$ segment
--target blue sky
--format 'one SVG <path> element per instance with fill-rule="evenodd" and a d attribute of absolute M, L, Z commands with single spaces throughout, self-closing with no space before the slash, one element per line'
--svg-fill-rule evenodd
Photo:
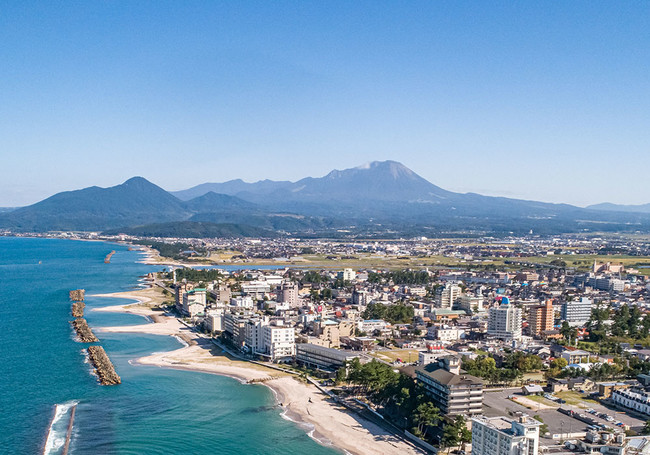
<path fill-rule="evenodd" d="M 275 179 L 295 180 L 376 160 L 398 160 L 432 182 L 449 190 L 585 205 L 598 202 L 645 203 L 650 201 L 650 2 L 434 2 L 330 1 L 315 2 L 119 2 L 0 2 L 0 152 L 2 159 L 0 206 L 25 205 L 57 192 L 93 185 L 112 186 L 138 174 L 167 189 L 178 190 L 208 181 Z"/>

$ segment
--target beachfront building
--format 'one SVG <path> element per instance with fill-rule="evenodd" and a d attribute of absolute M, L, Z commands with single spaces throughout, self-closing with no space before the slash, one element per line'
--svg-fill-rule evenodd
<path fill-rule="evenodd" d="M 345 363 L 359 357 L 359 353 L 353 353 L 325 347 L 309 343 L 301 343 L 296 345 L 296 361 L 299 363 L 308 367 L 333 372 L 345 365 Z"/>
<path fill-rule="evenodd" d="M 224 331 L 224 323 L 223 325 L 224 316 L 223 312 L 212 311 L 207 314 L 204 324 L 206 329 L 211 333 L 220 332 Z"/>
<path fill-rule="evenodd" d="M 482 414 L 483 392 L 484 383 L 481 379 L 464 373 L 460 369 L 460 359 L 452 356 L 439 358 L 437 364 L 432 364 L 416 367 L 416 380 L 423 385 L 427 394 L 431 397 L 433 402 L 445 416 L 468 415 Z"/>
<path fill-rule="evenodd" d="M 206 288 L 195 288 L 183 293 L 182 300 L 181 313 L 191 317 L 204 313 L 206 304 Z"/>
<path fill-rule="evenodd" d="M 295 331 L 293 327 L 267 325 L 262 327 L 262 337 L 264 349 L 264 355 L 274 362 L 292 359 L 296 354 Z"/>
<path fill-rule="evenodd" d="M 539 428 L 542 424 L 526 415 L 524 415 L 516 419 L 511 419 L 503 416 L 495 417 L 478 417 L 472 419 L 472 455 L 537 455 L 539 451 Z"/>

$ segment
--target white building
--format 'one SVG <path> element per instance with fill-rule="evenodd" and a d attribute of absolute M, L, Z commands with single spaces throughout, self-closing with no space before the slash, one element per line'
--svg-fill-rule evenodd
<path fill-rule="evenodd" d="M 525 415 L 515 420 L 503 416 L 497 417 L 478 417 L 472 419 L 472 455 L 539 455 L 539 428 L 541 423 Z"/>
<path fill-rule="evenodd" d="M 230 303 L 231 306 L 242 308 L 253 309 L 254 305 L 253 299 L 249 296 L 236 296 L 238 297 L 231 298 Z"/>
<path fill-rule="evenodd" d="M 522 318 L 520 309 L 510 304 L 508 298 L 503 298 L 502 302 L 499 306 L 490 308 L 489 313 L 487 334 L 491 336 L 502 339 L 512 339 L 517 340 L 521 339 L 522 333 Z"/>
<path fill-rule="evenodd" d="M 263 327 L 269 324 L 267 317 L 263 319 L 251 319 L 247 320 L 244 326 L 244 331 L 245 333 L 244 338 L 245 348 L 252 354 L 264 352 L 264 348 Z"/>
<path fill-rule="evenodd" d="M 242 282 L 241 287 L 242 292 L 250 296 L 255 299 L 263 299 L 265 294 L 270 292 L 270 286 L 268 282 L 262 281 L 252 281 L 248 282 Z"/>
<path fill-rule="evenodd" d="M 223 321 L 224 318 L 223 313 L 219 313 L 213 312 L 206 317 L 205 322 L 206 329 L 212 333 L 216 332 L 220 332 L 224 330 L 224 326 Z"/>
<path fill-rule="evenodd" d="M 363 320 L 358 323 L 358 327 L 360 331 L 365 332 L 371 334 L 376 330 L 382 331 L 386 329 L 387 325 L 386 321 L 382 320 Z"/>
<path fill-rule="evenodd" d="M 182 301 L 181 312 L 186 315 L 193 317 L 204 312 L 206 304 L 206 289 L 200 288 L 196 288 L 185 292 L 182 295 Z"/>
<path fill-rule="evenodd" d="M 428 327 L 427 333 L 427 338 L 437 340 L 449 342 L 459 340 L 461 336 L 464 332 L 464 330 L 453 327 L 442 325 Z"/>
<path fill-rule="evenodd" d="M 293 327 L 276 326 L 268 325 L 262 328 L 263 333 L 264 353 L 274 362 L 286 358 L 294 357 L 296 354 L 295 331 Z"/>
<path fill-rule="evenodd" d="M 590 319 L 592 310 L 592 301 L 585 297 L 583 297 L 579 300 L 575 301 L 563 302 L 561 309 L 561 319 L 566 321 L 571 324 L 579 325 L 583 325 Z"/>
<path fill-rule="evenodd" d="M 344 282 L 345 281 L 351 282 L 351 281 L 355 280 L 356 276 L 356 272 L 352 269 L 351 268 L 347 268 L 342 271 L 343 272 L 338 272 L 337 277 L 342 278 Z"/>
<path fill-rule="evenodd" d="M 483 311 L 483 305 L 484 301 L 483 297 L 468 295 L 462 295 L 457 299 L 456 303 L 456 307 L 461 310 L 474 313 Z"/>
<path fill-rule="evenodd" d="M 457 299 L 461 296 L 462 290 L 459 286 L 453 283 L 448 283 L 443 287 L 437 289 L 435 299 L 436 307 L 440 308 L 444 308 L 451 309 Z"/>
<path fill-rule="evenodd" d="M 642 389 L 633 388 L 629 389 L 619 389 L 612 391 L 611 400 L 615 403 L 621 406 L 645 415 L 650 415 L 650 394 Z"/>

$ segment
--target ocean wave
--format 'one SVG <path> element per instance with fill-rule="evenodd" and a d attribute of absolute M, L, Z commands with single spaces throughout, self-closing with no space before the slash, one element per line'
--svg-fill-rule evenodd
<path fill-rule="evenodd" d="M 323 446 L 330 447 L 334 447 L 334 445 L 330 439 L 323 437 L 320 438 L 316 436 L 316 429 L 314 425 L 299 419 L 295 419 L 290 416 L 288 407 L 282 406 L 283 411 L 280 415 L 282 418 L 295 424 L 305 430 L 308 436 L 313 440 L 319 444 Z M 339 450 L 343 450 L 346 455 L 352 455 L 348 451 L 344 449 Z"/>
<path fill-rule="evenodd" d="M 49 427 L 47 437 L 42 455 L 52 455 L 58 452 L 64 445 L 70 416 L 69 414 L 71 409 L 78 404 L 78 401 L 72 401 L 55 405 L 55 412 Z"/>
<path fill-rule="evenodd" d="M 174 335 L 173 337 L 179 341 L 183 346 L 184 347 L 189 347 L 189 344 L 184 340 L 181 337 L 177 336 Z"/>

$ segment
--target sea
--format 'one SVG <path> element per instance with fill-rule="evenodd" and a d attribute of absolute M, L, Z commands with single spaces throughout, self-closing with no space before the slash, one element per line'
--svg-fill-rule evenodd
<path fill-rule="evenodd" d="M 86 289 L 86 317 L 91 327 L 137 324 L 145 322 L 142 316 L 91 311 L 96 307 L 129 303 L 124 299 L 91 297 L 95 294 L 133 290 L 143 285 L 141 277 L 158 268 L 140 263 L 143 254 L 119 244 L 58 239 L 0 237 L 0 454 L 34 454 L 59 455 L 63 453 L 73 407 L 75 411 L 68 454 L 292 454 L 331 455 L 341 453 L 310 438 L 312 427 L 285 418 L 270 389 L 262 385 L 247 385 L 229 377 L 131 364 L 134 359 L 156 352 L 178 349 L 183 345 L 174 337 L 139 334 L 96 333 L 122 379 L 122 385 L 100 386 L 83 351 L 84 345 L 76 341 L 71 325 L 69 289 Z M 110 250 L 116 251 L 108 265 L 103 262 Z"/>

